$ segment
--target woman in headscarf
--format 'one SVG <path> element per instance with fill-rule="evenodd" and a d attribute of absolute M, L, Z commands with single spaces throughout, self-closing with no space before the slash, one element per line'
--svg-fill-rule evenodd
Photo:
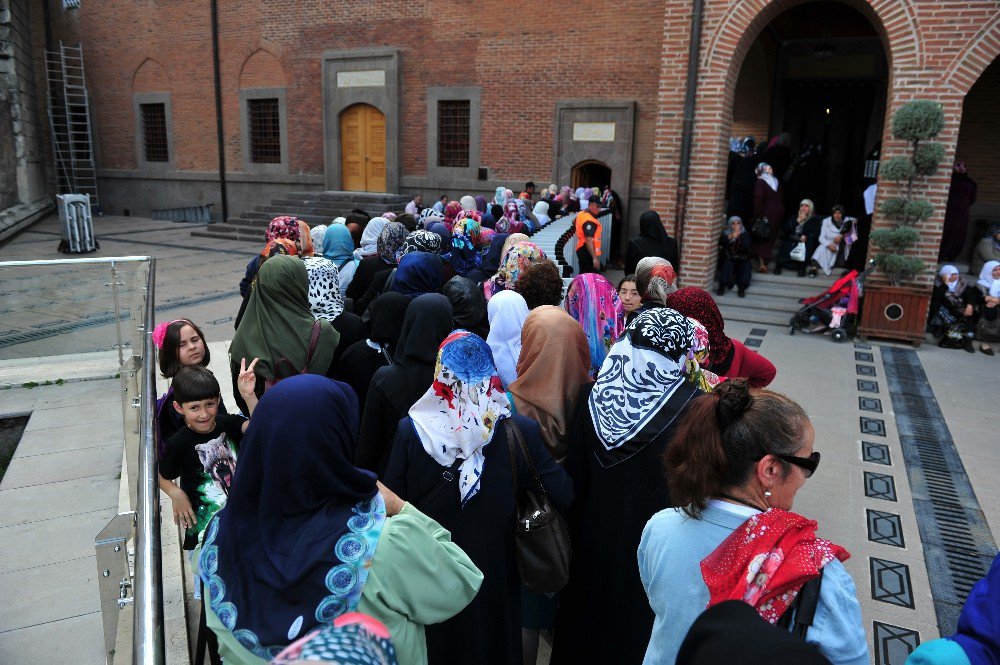
<path fill-rule="evenodd" d="M 756 168 L 757 179 L 754 190 L 754 220 L 767 217 L 769 224 L 769 235 L 765 238 L 752 238 L 752 254 L 758 258 L 759 264 L 757 271 L 763 273 L 768 273 L 767 263 L 773 258 L 773 246 L 785 216 L 785 212 L 783 200 L 784 192 L 770 165 L 762 161 Z M 752 223 L 748 230 L 753 232 L 754 225 Z"/>
<path fill-rule="evenodd" d="M 589 200 L 592 194 L 591 188 L 579 187 L 575 191 L 575 196 L 580 210 L 586 210 L 589 204 Z"/>
<path fill-rule="evenodd" d="M 481 236 L 482 232 L 481 217 L 477 211 L 467 211 L 463 210 L 458 213 L 454 220 L 452 230 L 453 235 L 458 234 L 467 236 L 476 248 L 481 248 L 483 245 Z"/>
<path fill-rule="evenodd" d="M 474 198 L 476 211 L 477 210 L 481 215 L 485 215 L 487 211 L 487 205 L 485 197 L 481 195 L 476 195 Z"/>
<path fill-rule="evenodd" d="M 291 642 L 345 613 L 357 611 L 375 617 L 388 628 L 400 663 L 427 664 L 424 624 L 441 623 L 470 603 L 482 583 L 482 574 L 440 525 L 376 481 L 376 476 L 351 464 L 357 428 L 357 401 L 347 385 L 318 376 L 294 376 L 278 385 L 261 401 L 241 446 L 239 463 L 226 506 L 208 525 L 198 559 L 198 572 L 206 589 L 205 608 L 207 624 L 216 634 L 226 663 L 265 664 Z"/>
<path fill-rule="evenodd" d="M 573 498 L 568 477 L 546 452 L 536 422 L 512 413 L 485 340 L 465 330 L 456 330 L 443 341 L 437 359 L 434 380 L 409 411 L 409 416 L 400 422 L 384 482 L 446 528 L 484 574 L 484 582 L 474 601 L 455 618 L 427 629 L 428 659 L 436 665 L 510 665 L 522 663 L 520 598 L 521 586 L 515 563 L 514 540 L 514 494 L 511 457 L 516 463 L 517 490 L 535 483 L 517 443 L 512 454 L 507 442 L 511 421 L 519 429 L 548 497 L 557 508 L 566 508 Z M 451 473 L 455 479 L 442 486 L 442 473 Z"/>
<path fill-rule="evenodd" d="M 854 217 L 846 216 L 846 209 L 839 204 L 832 207 L 831 215 L 822 221 L 818 237 L 817 247 L 811 257 L 811 267 L 808 274 L 813 278 L 817 273 L 817 268 L 821 268 L 826 275 L 830 275 L 835 267 L 844 267 L 846 262 L 850 255 L 852 243 L 857 239 L 857 232 L 855 226 L 857 221 Z"/>
<path fill-rule="evenodd" d="M 529 311 L 524 299 L 521 295 L 513 291 L 502 291 L 492 298 L 487 304 L 489 323 L 489 333 L 486 340 L 492 352 L 500 378 L 506 389 L 517 377 L 517 364 L 521 349 L 522 327 Z"/>
<path fill-rule="evenodd" d="M 549 210 L 549 203 L 541 200 L 534 204 L 533 213 L 537 221 L 537 226 L 536 230 L 543 228 L 550 222 L 550 218 L 548 214 Z"/>
<path fill-rule="evenodd" d="M 364 339 L 366 332 L 360 318 L 354 313 L 345 311 L 345 303 L 341 291 L 338 270 L 331 261 L 321 256 L 313 256 L 302 258 L 308 272 L 309 286 L 308 295 L 312 314 L 315 318 L 330 321 L 334 328 L 341 335 L 337 350 L 342 351 L 356 342 Z M 337 352 L 334 358 L 336 364 L 341 354 Z"/>
<path fill-rule="evenodd" d="M 474 332 L 485 339 L 489 332 L 487 317 L 487 302 L 479 285 L 466 277 L 456 275 L 446 282 L 440 291 L 452 305 L 454 328 L 460 328 Z"/>
<path fill-rule="evenodd" d="M 503 207 L 507 200 L 506 192 L 506 188 L 501 186 L 496 188 L 495 193 L 493 200 L 493 204 L 498 206 Z"/>
<path fill-rule="evenodd" d="M 576 500 L 570 514 L 573 555 L 569 585 L 562 591 L 551 662 L 555 665 L 587 663 L 641 664 L 654 618 L 641 583 L 636 555 L 644 525 L 656 512 L 672 505 L 660 460 L 673 434 L 676 420 L 701 391 L 685 379 L 682 369 L 687 353 L 695 344 L 694 330 L 682 314 L 662 307 L 641 313 L 609 352 L 595 383 L 580 398 L 580 405 L 570 426 L 566 467 L 573 479 Z"/>
<path fill-rule="evenodd" d="M 436 235 L 440 238 L 440 244 L 438 249 L 438 253 L 443 255 L 449 253 L 451 246 L 452 233 L 449 227 L 441 221 L 432 223 L 428 228 L 428 230 Z"/>
<path fill-rule="evenodd" d="M 314 248 L 322 249 L 325 232 L 328 227 L 329 226 L 320 224 L 322 225 L 316 225 L 310 228 L 310 234 L 312 243 Z M 342 217 L 337 219 L 343 219 Z"/>
<path fill-rule="evenodd" d="M 354 277 L 360 261 L 354 253 L 353 240 L 349 231 L 344 224 L 331 224 L 324 234 L 322 249 L 322 255 L 336 266 L 338 273 L 341 294 L 345 296 Z"/>
<path fill-rule="evenodd" d="M 803 199 L 799 205 L 797 215 L 786 220 L 782 226 L 780 235 L 781 243 L 775 265 L 774 274 L 779 275 L 783 268 L 797 269 L 800 277 L 805 276 L 809 261 L 815 251 L 818 241 L 820 226 L 820 220 L 814 215 L 815 207 L 811 199 Z M 793 250 L 800 242 L 805 244 L 805 261 L 793 260 L 790 255 Z"/>
<path fill-rule="evenodd" d="M 640 260 L 636 269 L 636 286 L 642 300 L 644 309 L 656 306 L 662 306 L 665 302 L 668 295 L 676 291 L 677 276 L 671 263 L 665 259 L 650 256 Z"/>
<path fill-rule="evenodd" d="M 520 213 L 520 209 L 516 200 L 509 200 L 504 206 L 504 215 L 496 222 L 496 230 L 501 233 L 519 233 L 526 229 L 526 225 Z"/>
<path fill-rule="evenodd" d="M 738 297 L 744 297 L 752 277 L 751 250 L 751 242 L 750 235 L 739 216 L 732 216 L 728 221 L 725 229 L 720 233 L 719 242 L 718 282 L 716 294 L 720 296 L 724 295 L 727 289 L 738 288 Z M 775 273 L 781 273 L 780 265 L 776 264 Z"/>
<path fill-rule="evenodd" d="M 445 206 L 444 219 L 445 223 L 450 225 L 454 224 L 456 217 L 463 211 L 463 207 L 459 201 L 451 201 Z"/>
<path fill-rule="evenodd" d="M 472 211 L 477 210 L 476 202 L 474 198 L 470 195 L 466 195 L 460 198 L 460 204 L 463 210 L 468 211 Z"/>
<path fill-rule="evenodd" d="M 303 257 L 309 257 L 314 256 L 315 251 L 310 230 L 310 228 L 307 223 L 301 220 L 296 220 L 300 230 L 300 248 L 297 254 Z"/>
<path fill-rule="evenodd" d="M 411 300 L 400 293 L 389 292 L 377 297 L 371 307 L 370 331 L 366 339 L 362 339 L 347 347 L 338 362 L 334 378 L 345 382 L 353 388 L 358 398 L 358 415 L 360 420 L 372 378 L 377 370 L 388 365 L 392 364 L 407 308 Z"/>
<path fill-rule="evenodd" d="M 412 252 L 418 251 L 438 254 L 441 246 L 441 237 L 438 235 L 428 230 L 419 229 L 411 232 L 407 235 L 400 250 L 400 258 Z"/>
<path fill-rule="evenodd" d="M 332 375 L 334 358 L 341 336 L 328 321 L 315 319 L 311 313 L 308 295 L 309 282 L 306 267 L 297 257 L 279 255 L 270 258 L 262 265 L 242 321 L 234 336 L 230 348 L 230 365 L 234 382 L 239 375 L 240 359 L 258 358 L 255 368 L 256 381 L 255 390 L 258 397 L 263 395 L 267 381 L 283 378 L 303 370 L 313 374 Z M 241 411 L 248 413 L 246 404 L 235 390 L 234 398 Z M 310 356 L 310 346 L 315 329 L 318 334 Z"/>
<path fill-rule="evenodd" d="M 438 293 L 444 282 L 444 270 L 442 261 L 437 254 L 423 251 L 416 251 L 408 253 L 401 258 L 397 269 L 392 278 L 391 290 L 402 294 L 411 300 L 426 293 Z"/>
<path fill-rule="evenodd" d="M 540 260 L 545 260 L 545 256 L 541 249 L 533 243 L 525 241 L 512 245 L 505 253 L 497 274 L 485 281 L 483 285 L 484 291 L 487 301 L 494 295 L 503 290 L 513 290 L 520 272 L 533 261 Z"/>
<path fill-rule="evenodd" d="M 530 242 L 530 237 L 523 233 L 513 233 L 508 235 L 501 249 L 500 261 L 497 266 L 497 272 L 502 264 L 503 258 L 510 249 L 511 247 L 520 242 Z"/>
<path fill-rule="evenodd" d="M 390 446 L 400 419 L 405 417 L 410 408 L 431 384 L 434 377 L 434 365 L 439 345 L 452 329 L 452 308 L 447 298 L 439 294 L 426 294 L 413 299 L 408 307 L 392 364 L 377 371 L 372 378 L 365 405 L 358 445 L 356 460 L 357 466 L 368 469 L 382 476 L 389 458 Z"/>
<path fill-rule="evenodd" d="M 499 269 L 500 263 L 503 253 L 503 249 L 510 234 L 504 233 L 495 233 L 491 239 L 489 245 L 482 254 L 482 259 L 480 267 L 467 273 L 466 277 L 476 283 L 480 284 L 497 273 Z"/>
<path fill-rule="evenodd" d="M 663 460 L 675 510 L 662 510 L 646 524 L 638 550 L 639 574 L 656 618 L 649 636 L 644 663 L 674 663 L 689 626 L 704 609 L 731 599 L 748 604 L 769 624 L 779 625 L 782 615 L 802 634 L 802 640 L 837 665 L 867 665 L 871 660 L 854 582 L 842 563 L 851 555 L 838 544 L 816 537 L 817 523 L 791 511 L 797 493 L 817 470 L 821 455 L 814 450 L 815 431 L 802 407 L 787 397 L 768 390 L 748 390 L 744 381 L 728 381 L 712 393 L 694 398 L 679 422 Z M 766 662 L 802 662 L 780 658 Z M 808 621 L 799 621 L 810 609 Z"/>
<path fill-rule="evenodd" d="M 587 273 L 576 276 L 570 283 L 564 303 L 566 310 L 582 327 L 587 337 L 590 351 L 590 376 L 595 377 L 600 369 L 608 351 L 625 330 L 625 312 L 616 288 L 604 276 L 594 273 Z"/>
<path fill-rule="evenodd" d="M 954 265 L 945 265 L 940 268 L 934 285 L 930 306 L 929 327 L 939 339 L 939 346 L 943 348 L 962 348 L 970 353 L 974 353 L 973 339 L 979 317 L 979 309 L 984 301 L 984 296 L 978 288 L 969 288 L 969 284 Z"/>
<path fill-rule="evenodd" d="M 634 274 L 641 259 L 648 257 L 658 257 L 666 260 L 673 265 L 678 265 L 678 254 L 676 240 L 669 237 L 657 213 L 651 210 L 647 210 L 641 214 L 639 221 L 640 235 L 630 241 L 626 253 L 625 274 Z"/>
<path fill-rule="evenodd" d="M 986 235 L 975 245 L 972 253 L 970 271 L 971 274 L 979 274 L 982 270 L 983 265 L 990 261 L 1000 261 L 1000 222 L 995 222 L 989 225 Z"/>
<path fill-rule="evenodd" d="M 991 346 L 984 342 L 1000 342 L 1000 261 L 988 261 L 981 269 L 977 283 L 977 287 L 984 298 L 980 307 L 981 317 L 976 332 L 976 338 L 981 341 L 980 350 L 987 355 L 991 356 L 995 354 Z"/>
<path fill-rule="evenodd" d="M 377 242 L 378 259 L 382 262 L 372 264 L 372 273 L 365 291 L 354 298 L 354 311 L 359 314 L 363 314 L 378 295 L 388 290 L 387 283 L 393 270 L 402 256 L 404 244 L 409 233 L 403 225 L 397 222 L 389 222 L 383 229 Z M 361 277 L 361 273 L 365 266 L 363 262 L 359 267 L 357 279 Z"/>
<path fill-rule="evenodd" d="M 463 224 L 460 229 L 456 224 L 451 236 L 451 249 L 444 257 L 449 263 L 457 274 L 464 276 L 481 266 L 482 256 L 472 237 L 465 233 L 465 225 Z"/>
<path fill-rule="evenodd" d="M 300 241 L 300 229 L 297 218 L 288 216 L 280 216 L 272 219 L 265 231 L 264 237 L 265 241 L 265 247 L 274 240 L 281 239 L 289 240 L 297 245 Z M 244 277 L 239 284 L 239 293 L 245 301 L 249 298 L 253 282 L 262 263 L 264 258 L 270 254 L 263 252 L 259 255 L 254 257 L 247 265 Z"/>
<path fill-rule="evenodd" d="M 357 308 L 356 303 L 368 290 L 375 275 L 392 267 L 379 255 L 379 238 L 390 222 L 383 217 L 376 217 L 369 221 L 365 227 L 361 239 L 361 245 L 355 252 L 358 263 L 355 273 L 345 294 L 355 302 L 354 312 L 364 311 Z"/>
<path fill-rule="evenodd" d="M 754 388 L 765 387 L 772 382 L 776 374 L 775 366 L 762 355 L 748 348 L 741 342 L 727 336 L 724 331 L 725 324 L 717 305 L 707 291 L 693 287 L 687 287 L 679 290 L 666 298 L 666 306 L 700 322 L 708 330 L 710 351 L 709 360 L 706 368 L 721 377 L 730 378 L 746 378 L 749 386 Z"/>

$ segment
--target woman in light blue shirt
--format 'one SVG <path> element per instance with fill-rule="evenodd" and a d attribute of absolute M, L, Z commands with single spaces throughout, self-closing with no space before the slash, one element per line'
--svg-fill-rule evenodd
<path fill-rule="evenodd" d="M 656 618 L 644 661 L 645 665 L 673 664 L 686 633 L 706 606 L 729 599 L 745 600 L 772 623 L 789 609 L 806 579 L 796 574 L 806 560 L 820 562 L 807 577 L 822 577 L 816 614 L 804 637 L 835 665 L 867 665 L 870 660 L 854 583 L 841 562 L 849 556 L 840 546 L 814 537 L 815 523 L 790 512 L 795 494 L 818 467 L 819 453 L 813 451 L 815 431 L 800 406 L 787 397 L 767 390 L 749 390 L 743 380 L 731 380 L 691 402 L 664 457 L 673 503 L 684 508 L 668 508 L 654 515 L 645 526 L 638 551 L 640 576 Z"/>

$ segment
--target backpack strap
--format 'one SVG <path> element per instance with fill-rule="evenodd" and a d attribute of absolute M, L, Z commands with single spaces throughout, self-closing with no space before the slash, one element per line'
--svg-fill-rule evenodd
<path fill-rule="evenodd" d="M 446 486 L 450 486 L 454 480 L 458 477 L 459 468 L 465 460 L 457 458 L 451 467 L 445 468 L 441 475 L 441 481 L 435 484 L 434 488 L 422 497 L 419 501 L 414 504 L 417 508 L 423 512 L 426 506 L 435 499 Z"/>
<path fill-rule="evenodd" d="M 806 582 L 800 590 L 793 603 L 779 619 L 776 625 L 789 630 L 794 636 L 804 640 L 808 629 L 813 623 L 819 601 L 823 575 L 822 570 L 819 576 Z"/>
<path fill-rule="evenodd" d="M 385 282 L 382 289 L 381 294 L 384 294 L 390 292 L 393 284 L 393 280 L 396 273 L 397 268 L 392 268 L 392 269 Z"/>

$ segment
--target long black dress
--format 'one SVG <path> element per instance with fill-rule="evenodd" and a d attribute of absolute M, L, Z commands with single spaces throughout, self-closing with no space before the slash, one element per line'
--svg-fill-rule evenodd
<path fill-rule="evenodd" d="M 590 389 L 581 396 L 568 439 L 570 446 L 565 467 L 573 479 L 576 499 L 569 516 L 573 545 L 573 556 L 569 586 L 561 594 L 551 665 L 607 664 L 638 665 L 642 663 L 655 618 L 640 580 L 637 555 L 642 529 L 653 514 L 671 505 L 661 458 L 674 433 L 677 417 L 641 450 L 624 461 L 606 468 L 597 459 L 594 450 L 599 446 L 588 405 Z M 685 381 L 668 404 L 685 406 L 701 391 Z"/>
<path fill-rule="evenodd" d="M 514 506 L 510 460 L 505 427 L 496 426 L 492 441 L 481 449 L 485 457 L 480 491 L 461 507 L 457 483 L 447 486 L 425 504 L 424 500 L 442 481 L 443 468 L 425 451 L 408 416 L 399 423 L 384 481 L 389 488 L 450 531 L 452 538 L 469 556 L 484 575 L 483 583 L 475 599 L 460 613 L 448 621 L 425 627 L 429 663 L 436 665 L 521 665 L 521 583 L 516 567 L 513 538 Z M 568 476 L 548 454 L 535 421 L 515 414 L 513 419 L 522 433 L 543 485 L 554 505 L 561 510 L 571 503 L 573 496 L 572 484 Z M 519 490 L 526 486 L 530 472 L 517 450 Z"/>
<path fill-rule="evenodd" d="M 626 253 L 625 264 L 625 275 L 634 274 L 638 263 L 641 259 L 648 257 L 659 257 L 665 259 L 677 268 L 679 259 L 676 239 L 670 238 L 662 224 L 659 215 L 653 210 L 643 212 L 639 219 L 640 235 L 629 242 Z"/>

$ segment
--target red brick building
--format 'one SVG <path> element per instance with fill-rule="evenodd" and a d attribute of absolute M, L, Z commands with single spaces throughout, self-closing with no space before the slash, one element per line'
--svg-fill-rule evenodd
<path fill-rule="evenodd" d="M 901 150 L 883 123 L 902 102 L 923 97 L 943 103 L 948 121 L 940 138 L 948 157 L 963 159 L 981 187 L 974 217 L 1000 218 L 1000 120 L 996 111 L 1000 95 L 1000 1 L 952 2 L 936 0 L 710 0 L 702 5 L 700 38 L 692 45 L 692 13 L 699 2 L 570 3 L 281 1 L 219 2 L 217 23 L 222 134 L 217 133 L 211 2 L 84 1 L 74 10 L 50 0 L 47 19 L 38 2 L 30 7 L 37 64 L 47 40 L 83 43 L 93 119 L 101 203 L 111 213 L 214 202 L 218 217 L 220 145 L 225 159 L 230 217 L 290 191 L 355 189 L 424 194 L 490 193 L 498 185 L 611 183 L 625 201 L 631 230 L 646 207 L 658 209 L 672 234 L 682 235 L 683 269 L 689 283 L 707 283 L 715 271 L 715 244 L 725 211 L 725 184 L 729 137 L 751 134 L 760 139 L 788 130 L 798 149 L 813 134 L 841 156 L 830 163 L 839 175 L 813 198 L 830 201 L 861 192 L 864 157 L 881 141 L 883 158 Z M 935 261 L 949 182 L 947 166 L 930 184 L 937 215 L 923 226 L 921 255 Z M 688 179 L 681 180 L 689 54 L 693 46 L 698 58 Z"/>

